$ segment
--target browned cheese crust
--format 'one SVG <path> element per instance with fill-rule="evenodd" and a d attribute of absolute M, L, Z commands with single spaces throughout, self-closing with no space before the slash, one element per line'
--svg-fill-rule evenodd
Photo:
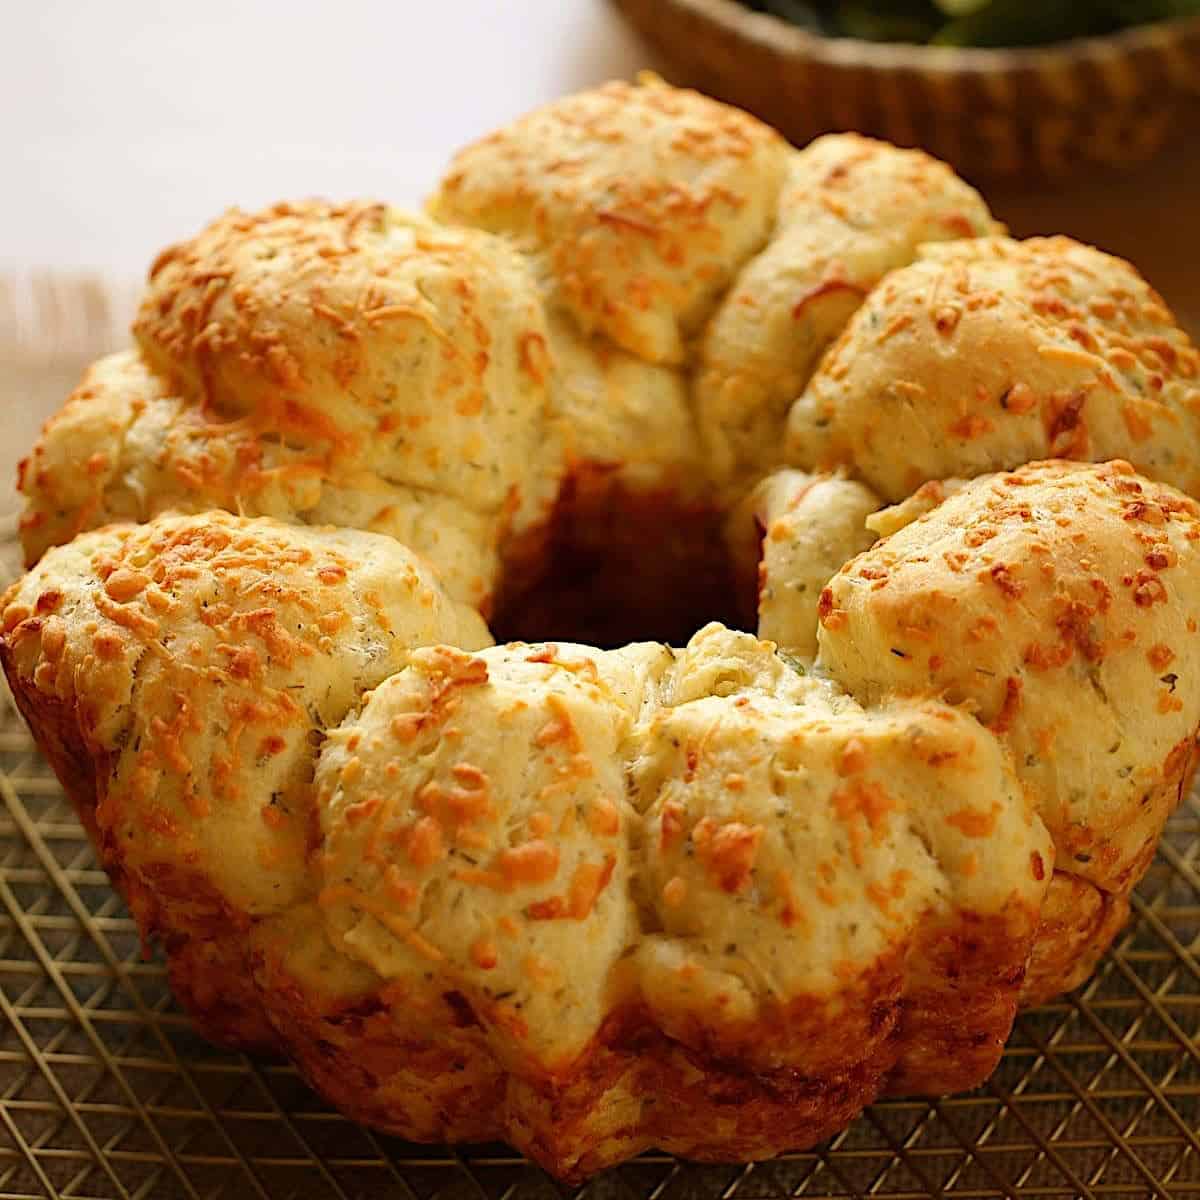
<path fill-rule="evenodd" d="M 458 153 L 422 216 L 372 202 L 286 204 L 223 216 L 155 261 L 129 349 L 95 363 L 21 466 L 27 574 L 0 601 L 0 657 L 16 700 L 146 938 L 164 947 L 175 995 L 212 1040 L 288 1055 L 313 1086 L 354 1119 L 416 1141 L 505 1139 L 572 1182 L 652 1146 L 702 1160 L 749 1161 L 820 1142 L 880 1096 L 971 1089 L 994 1070 L 1018 1009 L 1083 982 L 1126 918 L 1133 889 L 1196 766 L 1200 594 L 1197 352 L 1132 266 L 1066 239 L 1006 240 L 976 192 L 928 156 L 841 134 L 795 152 L 762 123 L 705 97 L 648 79 L 607 85 L 548 105 Z M 740 610 L 759 637 L 715 621 Z"/>
<path fill-rule="evenodd" d="M 1191 655 L 1200 649 L 1195 588 L 1200 584 L 1200 508 L 1186 496 L 1138 477 L 1126 462 L 1091 467 L 1052 461 L 973 481 L 919 520 L 893 534 L 843 568 L 821 595 L 820 660 L 864 703 L 885 695 L 937 694 L 971 707 L 1002 741 L 1055 841 L 1057 867 L 1026 993 L 1032 1002 L 1075 985 L 1086 975 L 1125 918 L 1129 893 L 1151 861 L 1164 822 L 1190 786 L 1195 767 L 1200 680 L 1190 674 Z"/>
<path fill-rule="evenodd" d="M 924 247 L 918 261 L 886 277 L 852 317 L 789 414 L 787 459 L 803 467 L 846 465 L 888 500 L 900 501 L 926 481 L 974 475 L 1051 457 L 1098 461 L 1125 458 L 1143 473 L 1194 494 L 1200 489 L 1197 467 L 1200 432 L 1200 356 L 1165 304 L 1129 263 L 1063 237 L 1015 241 L 1005 238 L 977 238 Z"/>
<path fill-rule="evenodd" d="M 5 596 L 0 654 L 15 696 L 147 938 L 160 937 L 172 958 L 172 980 L 205 1029 L 242 1045 L 271 1041 L 245 971 L 246 940 L 253 918 L 288 907 L 307 893 L 306 860 L 315 821 L 309 791 L 313 737 L 341 719 L 365 689 L 397 669 L 411 644 L 449 639 L 485 645 L 487 632 L 475 612 L 454 604 L 412 555 L 392 539 L 359 533 L 317 532 L 219 513 L 94 531 L 51 553 Z"/>

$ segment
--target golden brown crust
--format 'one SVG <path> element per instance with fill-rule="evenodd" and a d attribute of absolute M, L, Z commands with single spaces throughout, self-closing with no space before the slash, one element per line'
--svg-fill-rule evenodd
<path fill-rule="evenodd" d="M 312 1006 L 311 992 L 276 966 L 260 968 L 259 978 L 289 1054 L 308 1080 L 350 1117 L 390 1133 L 417 1141 L 479 1141 L 505 1138 L 560 1179 L 577 1182 L 652 1145 L 700 1161 L 735 1162 L 775 1154 L 779 1147 L 807 1148 L 839 1130 L 879 1094 L 893 1052 L 885 1040 L 872 1058 L 815 1078 L 784 1070 L 757 1074 L 672 1042 L 635 1009 L 614 1013 L 590 1049 L 569 1074 L 557 1077 L 515 1076 L 502 1069 L 483 1044 L 471 1007 L 452 993 L 444 997 L 435 1032 L 406 1027 L 401 1012 L 376 993 L 324 1013 Z"/>
<path fill-rule="evenodd" d="M 755 1073 L 734 1062 L 713 1058 L 663 1037 L 634 1013 L 618 1015 L 606 1037 L 611 1043 L 598 1045 L 575 1079 L 559 1082 L 518 1082 L 513 1091 L 513 1143 L 557 1176 L 577 1181 L 651 1146 L 698 1161 L 741 1162 L 775 1155 L 781 1146 L 809 1147 L 840 1129 L 878 1095 L 891 1052 L 886 1048 L 876 1056 L 814 1078 L 789 1069 Z"/>
<path fill-rule="evenodd" d="M 1200 507 L 1124 464 L 1037 463 L 997 477 L 957 478 L 1040 454 L 1132 457 L 1150 474 L 1191 488 L 1198 356 L 1132 267 L 1064 240 L 999 240 L 980 197 L 931 159 L 842 135 L 795 154 L 758 122 L 698 95 L 651 82 L 610 85 L 544 108 L 460 154 L 432 206 L 450 227 L 374 204 L 308 202 L 226 215 L 155 263 L 132 350 L 96 363 L 22 467 L 29 574 L 0 601 L 0 657 L 16 698 L 143 932 L 167 950 L 172 987 L 203 1033 L 230 1046 L 283 1053 L 347 1114 L 420 1141 L 504 1138 L 572 1181 L 650 1146 L 709 1161 L 756 1159 L 827 1138 L 878 1095 L 973 1088 L 993 1070 L 1017 1008 L 1078 984 L 1110 941 L 1196 762 Z M 697 620 L 731 599 L 725 521 L 737 573 L 760 584 L 758 638 Z M 668 630 L 681 649 L 645 642 L 611 650 L 544 638 L 585 628 L 602 642 Z M 498 586 L 505 631 L 533 639 L 493 647 L 483 621 Z M 756 474 L 787 456 L 804 465 L 838 463 L 846 475 Z M 791 447 L 781 437 L 784 410 L 847 319 L 849 325 L 790 412 Z"/>
<path fill-rule="evenodd" d="M 821 597 L 820 657 L 827 668 L 865 703 L 888 693 L 943 695 L 972 705 L 1010 749 L 1014 764 L 1056 841 L 1059 867 L 1117 893 L 1128 892 L 1149 863 L 1162 828 L 1192 770 L 1200 700 L 1200 681 L 1188 667 L 1200 647 L 1192 598 L 1200 587 L 1200 506 L 1172 489 L 1137 477 L 1127 463 L 1092 465 L 1051 462 L 974 480 L 924 517 L 882 541 L 837 574 Z"/>
<path fill-rule="evenodd" d="M 825 350 L 882 277 L 913 260 L 921 244 L 998 232 L 982 198 L 945 165 L 919 151 L 903 150 L 850 133 L 821 137 L 791 157 L 789 173 L 779 200 L 774 229 L 766 247 L 743 268 L 726 294 L 702 338 L 695 389 L 700 430 L 713 474 L 722 487 L 735 491 L 755 481 L 766 470 L 784 461 L 782 437 L 788 408 L 804 388 Z"/>
<path fill-rule="evenodd" d="M 553 1076 L 504 1072 L 487 1048 L 477 1016 L 463 996 L 449 992 L 422 1018 L 375 991 L 323 1010 L 314 1006 L 312 987 L 289 976 L 278 955 L 261 963 L 258 978 L 290 1055 L 312 1083 L 351 1117 L 417 1141 L 506 1139 L 561 1179 L 575 1182 L 652 1146 L 699 1161 L 736 1162 L 772 1155 L 782 1147 L 804 1150 L 836 1132 L 881 1094 L 934 1093 L 978 1086 L 992 1071 L 1012 1022 L 1021 963 L 997 986 L 989 955 L 1011 944 L 1003 925 L 969 921 L 937 932 L 940 968 L 962 967 L 959 988 L 931 987 L 927 1004 L 901 1005 L 896 996 L 895 972 L 868 982 L 882 989 L 866 1004 L 863 1030 L 829 1022 L 830 1010 L 818 1005 L 801 1018 L 815 1036 L 822 1030 L 838 1039 L 827 1070 L 811 1075 L 789 1068 L 754 1071 L 735 1059 L 664 1036 L 648 1013 L 636 1007 L 614 1011 L 571 1071 Z M 901 1026 L 911 1032 L 914 1047 L 899 1065 Z"/>
<path fill-rule="evenodd" d="M 1004 238 L 968 239 L 925 247 L 919 261 L 884 278 L 849 322 L 789 414 L 787 460 L 805 468 L 847 466 L 888 500 L 900 501 L 926 481 L 974 475 L 1051 457 L 1096 461 L 1125 458 L 1144 474 L 1194 494 L 1200 491 L 1197 463 L 1200 355 L 1157 294 L 1129 263 L 1063 237 L 1014 241 Z"/>
<path fill-rule="evenodd" d="M 649 362 L 684 362 L 686 338 L 700 327 L 736 270 L 767 238 L 787 163 L 787 146 L 776 133 L 753 118 L 692 91 L 674 89 L 646 77 L 638 85 L 616 82 L 551 103 L 459 152 L 430 206 L 437 219 L 510 235 L 539 262 L 553 283 L 552 291 L 586 335 L 599 330 L 623 348 Z"/>
<path fill-rule="evenodd" d="M 260 925 L 252 939 L 254 977 L 263 1007 L 285 1050 L 314 1088 L 352 1118 L 401 1137 L 419 1141 L 481 1141 L 503 1135 L 498 1115 L 503 1109 L 506 1075 L 483 1044 L 480 1027 L 462 998 L 438 997 L 425 1009 L 395 1002 L 374 973 L 340 959 L 325 943 L 319 926 L 300 913 Z"/>
<path fill-rule="evenodd" d="M 1130 907 L 1128 895 L 1107 893 L 1078 876 L 1055 871 L 1043 906 L 1038 931 L 1019 998 L 1023 1007 L 1033 1007 L 1077 987 L 1091 975 L 1097 963 L 1127 921 Z"/>
<path fill-rule="evenodd" d="M 979 1086 L 993 1072 L 1011 1030 L 1037 922 L 1037 908 L 1014 902 L 986 918 L 968 911 L 949 921 L 927 920 L 918 931 L 898 1039 L 906 1050 L 887 1081 L 887 1095 L 943 1095 Z"/>
<path fill-rule="evenodd" d="M 161 928 L 157 935 L 165 952 L 171 989 L 202 1035 L 219 1045 L 251 1053 L 282 1055 L 286 1046 L 270 1022 L 260 994 L 255 984 L 248 955 L 248 924 L 232 911 L 223 920 L 211 922 L 207 928 L 191 925 L 184 931 Z"/>

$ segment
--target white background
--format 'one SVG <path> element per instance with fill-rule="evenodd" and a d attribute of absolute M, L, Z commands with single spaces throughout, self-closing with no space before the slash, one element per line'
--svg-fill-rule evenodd
<path fill-rule="evenodd" d="M 545 100 L 615 75 L 627 75 L 650 58 L 603 0 L 207 0 L 191 3 L 172 0 L 0 0 L 0 114 L 5 152 L 0 162 L 0 267 L 53 266 L 139 273 L 161 247 L 233 204 L 256 206 L 286 197 L 372 195 L 412 206 L 431 189 L 453 149 Z"/>

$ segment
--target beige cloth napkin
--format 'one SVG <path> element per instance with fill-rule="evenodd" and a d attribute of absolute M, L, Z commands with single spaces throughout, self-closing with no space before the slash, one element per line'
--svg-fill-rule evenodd
<path fill-rule="evenodd" d="M 44 420 L 56 411 L 78 382 L 86 366 L 98 356 L 129 344 L 128 328 L 139 291 L 138 284 L 105 281 L 97 277 L 42 272 L 0 275 L 0 397 L 5 415 L 0 438 L 0 520 L 7 535 L 17 507 L 16 472 L 18 461 L 28 452 Z"/>

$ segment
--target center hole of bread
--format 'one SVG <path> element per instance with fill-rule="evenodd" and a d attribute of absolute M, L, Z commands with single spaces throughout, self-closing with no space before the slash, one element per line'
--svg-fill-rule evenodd
<path fill-rule="evenodd" d="M 491 627 L 497 641 L 574 641 L 611 649 L 634 641 L 657 641 L 682 646 L 701 626 L 715 619 L 735 628 L 746 627 L 746 603 L 739 603 L 721 529 L 721 515 L 709 507 L 683 504 L 665 495 L 634 495 L 617 488 L 596 492 L 572 485 L 565 489 L 538 550 L 510 567 Z"/>

